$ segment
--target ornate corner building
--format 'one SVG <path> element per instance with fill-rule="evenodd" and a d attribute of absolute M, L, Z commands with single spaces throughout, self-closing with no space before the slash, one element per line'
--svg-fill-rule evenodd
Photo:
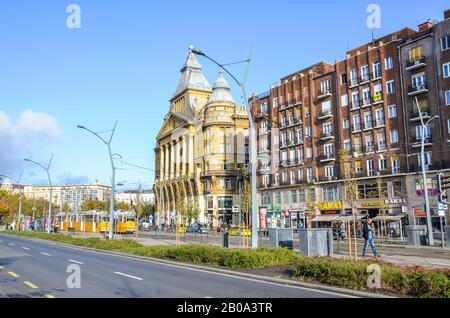
<path fill-rule="evenodd" d="M 204 75 L 201 66 L 193 53 L 189 51 L 188 59 L 181 69 L 180 81 L 170 101 L 170 109 L 157 136 L 155 151 L 155 183 L 154 188 L 157 216 L 157 224 L 172 224 L 180 215 L 185 207 L 192 204 L 200 210 L 198 221 L 215 227 L 223 223 L 239 223 L 239 215 L 233 214 L 233 206 L 241 205 L 242 174 L 240 170 L 248 164 L 248 117 L 245 109 L 237 105 L 231 94 L 229 85 L 221 71 L 212 89 Z"/>

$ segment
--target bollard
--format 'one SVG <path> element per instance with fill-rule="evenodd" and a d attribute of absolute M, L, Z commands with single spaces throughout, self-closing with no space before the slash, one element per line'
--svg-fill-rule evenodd
<path fill-rule="evenodd" d="M 229 237 L 228 232 L 225 231 L 223 237 L 223 246 L 224 248 L 228 248 L 229 246 Z"/>

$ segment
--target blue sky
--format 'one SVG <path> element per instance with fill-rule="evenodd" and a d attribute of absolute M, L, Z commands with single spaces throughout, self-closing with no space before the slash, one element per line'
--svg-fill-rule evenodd
<path fill-rule="evenodd" d="M 21 168 L 25 169 L 24 182 L 29 183 L 46 183 L 44 173 L 21 160 L 25 156 L 44 163 L 55 152 L 52 174 L 55 182 L 109 182 L 110 172 L 106 147 L 95 137 L 75 128 L 79 122 L 96 131 L 108 130 L 118 119 L 118 127 L 113 143 L 113 151 L 122 154 L 126 161 L 153 169 L 155 137 L 169 108 L 168 101 L 178 82 L 180 68 L 185 60 L 189 45 L 193 44 L 221 62 L 230 62 L 247 58 L 250 48 L 254 49 L 254 58 L 249 72 L 248 93 L 265 91 L 281 77 L 321 60 L 332 62 L 345 56 L 348 43 L 351 48 L 369 42 L 372 31 L 366 27 L 366 7 L 373 2 L 381 6 L 382 28 L 375 30 L 375 36 L 381 36 L 406 26 L 413 28 L 428 19 L 442 19 L 444 10 L 450 8 L 448 1 L 436 0 L 426 2 L 413 0 L 407 1 L 287 1 L 210 1 L 78 0 L 0 0 L 0 173 L 18 175 Z M 148 171 L 129 169 L 118 173 L 117 180 L 140 181 L 148 188 L 153 181 L 154 174 Z M 81 7 L 81 29 L 66 28 L 67 6 L 73 2 Z M 217 68 L 201 58 L 208 81 L 212 84 L 217 76 Z M 231 70 L 241 77 L 243 70 L 242 66 L 234 66 Z M 232 86 L 236 100 L 241 100 L 238 89 Z"/>

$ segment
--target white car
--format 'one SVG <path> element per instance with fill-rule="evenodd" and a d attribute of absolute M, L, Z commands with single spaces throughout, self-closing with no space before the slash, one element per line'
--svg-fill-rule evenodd
<path fill-rule="evenodd" d="M 141 225 L 142 229 L 145 230 L 149 230 L 151 226 L 151 223 L 147 222 L 142 222 Z"/>

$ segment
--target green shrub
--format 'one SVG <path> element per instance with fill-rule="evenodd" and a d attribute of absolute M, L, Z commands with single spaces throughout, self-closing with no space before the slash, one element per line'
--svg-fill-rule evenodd
<path fill-rule="evenodd" d="M 379 291 L 416 297 L 441 297 L 450 298 L 450 270 L 436 270 L 419 267 L 405 267 L 382 262 L 377 262 L 381 269 L 381 287 Z M 366 283 L 368 276 L 366 271 L 368 266 L 374 262 L 348 260 L 328 258 L 301 258 L 294 267 L 293 276 L 299 279 L 359 290 L 368 290 Z"/>

